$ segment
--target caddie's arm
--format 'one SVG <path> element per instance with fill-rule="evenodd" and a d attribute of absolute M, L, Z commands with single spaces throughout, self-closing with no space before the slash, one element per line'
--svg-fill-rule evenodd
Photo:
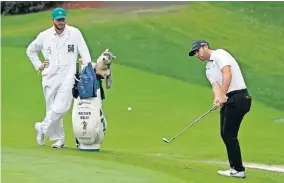
<path fill-rule="evenodd" d="M 91 62 L 91 58 L 89 50 L 82 34 L 78 29 L 77 33 L 78 49 L 78 51 L 81 57 L 83 66 L 87 66 L 88 63 Z"/>
<path fill-rule="evenodd" d="M 37 71 L 41 68 L 42 64 L 42 63 L 39 58 L 38 53 L 40 51 L 41 51 L 43 46 L 42 45 L 42 36 L 43 35 L 39 34 L 36 39 L 32 41 L 28 47 L 27 46 L 26 53 L 27 55 L 34 67 Z"/>

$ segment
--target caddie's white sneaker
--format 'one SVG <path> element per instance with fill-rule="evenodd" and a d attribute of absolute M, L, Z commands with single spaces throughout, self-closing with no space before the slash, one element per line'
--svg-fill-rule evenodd
<path fill-rule="evenodd" d="M 64 140 L 58 140 L 53 144 L 50 146 L 53 148 L 65 148 L 65 145 Z"/>
<path fill-rule="evenodd" d="M 37 135 L 36 140 L 37 138 L 37 143 L 41 146 L 45 145 L 44 144 L 44 139 L 45 141 L 44 136 L 44 135 L 42 131 L 42 127 L 40 122 L 36 122 L 35 127 L 35 128 Z"/>
<path fill-rule="evenodd" d="M 244 178 L 246 177 L 245 172 L 246 171 L 239 171 L 241 172 L 234 170 L 236 169 L 230 169 L 228 170 L 222 171 L 218 171 L 218 174 L 225 176 L 232 177 L 240 178 Z"/>

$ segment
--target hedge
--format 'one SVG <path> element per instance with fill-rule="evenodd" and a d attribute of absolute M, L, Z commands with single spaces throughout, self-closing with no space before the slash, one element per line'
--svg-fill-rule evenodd
<path fill-rule="evenodd" d="M 51 2 L 43 1 L 1 1 L 1 15 L 15 15 L 24 14 L 46 10 L 52 8 L 53 8 L 63 3 L 64 2 L 58 1 L 49 1 Z"/>

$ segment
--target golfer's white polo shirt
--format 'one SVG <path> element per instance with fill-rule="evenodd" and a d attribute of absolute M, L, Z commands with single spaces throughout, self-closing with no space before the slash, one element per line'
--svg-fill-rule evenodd
<path fill-rule="evenodd" d="M 222 49 L 216 49 L 218 50 L 213 50 L 210 59 L 207 64 L 206 67 L 206 75 L 211 84 L 215 83 L 213 82 L 218 82 L 222 87 L 223 79 L 222 73 L 221 69 L 225 66 L 229 65 L 231 68 L 232 77 L 230 85 L 227 93 L 237 90 L 245 89 L 247 88 L 239 66 L 238 64 L 231 54 L 230 54 L 226 51 Z"/>

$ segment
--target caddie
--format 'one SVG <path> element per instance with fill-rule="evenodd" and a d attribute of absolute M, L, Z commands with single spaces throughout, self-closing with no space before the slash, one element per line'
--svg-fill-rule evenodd
<path fill-rule="evenodd" d="M 103 110 L 102 100 L 105 99 L 104 91 L 102 85 L 102 80 L 106 80 L 106 87 L 107 89 L 111 88 L 112 82 L 111 62 L 117 57 L 114 57 L 107 48 L 98 58 L 96 63 L 90 64 L 83 69 L 81 73 L 79 73 L 79 65 L 78 63 L 74 87 L 73 88 L 73 92 L 74 102 L 72 112 L 72 118 L 73 130 L 76 141 L 77 148 L 82 151 L 99 151 L 105 135 L 107 128 L 107 122 Z"/>
<path fill-rule="evenodd" d="M 37 135 L 37 143 L 41 146 L 45 144 L 45 137 L 49 137 L 50 141 L 56 141 L 50 147 L 59 148 L 65 147 L 65 136 L 63 124 L 63 116 L 70 108 L 72 104 L 72 91 L 76 70 L 76 64 L 79 54 L 86 66 L 91 62 L 91 57 L 86 43 L 81 32 L 78 28 L 73 27 L 66 24 L 66 11 L 62 8 L 55 8 L 52 12 L 52 20 L 53 26 L 41 32 L 37 35 L 36 39 L 32 41 L 26 50 L 27 55 L 37 72 L 42 74 L 42 86 L 46 104 L 46 113 L 43 121 L 34 123 Z M 43 62 L 40 60 L 38 54 L 41 50 L 44 58 Z"/>
<path fill-rule="evenodd" d="M 229 53 L 223 49 L 211 49 L 208 42 L 204 40 L 199 40 L 192 43 L 192 47 L 189 53 L 189 56 L 195 56 L 202 61 L 207 61 L 206 68 L 206 75 L 212 86 L 214 96 L 214 100 L 213 104 L 216 108 L 220 108 L 220 122 L 221 136 L 226 147 L 228 157 L 231 169 L 223 171 L 218 171 L 218 174 L 225 176 L 242 178 L 246 178 L 245 169 L 242 161 L 241 150 L 238 138 L 238 134 L 241 123 L 245 115 L 250 111 L 251 105 L 251 96 L 250 96 L 240 68 L 235 58 Z"/>

